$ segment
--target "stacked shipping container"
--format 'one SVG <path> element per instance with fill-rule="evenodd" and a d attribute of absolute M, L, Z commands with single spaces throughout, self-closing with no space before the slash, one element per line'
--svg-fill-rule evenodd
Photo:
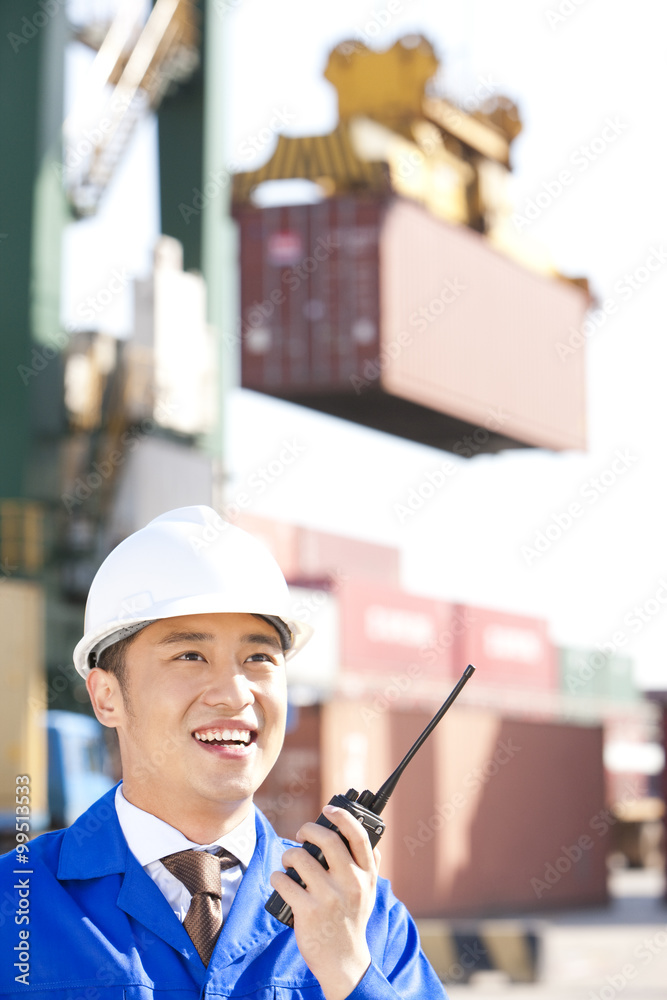
<path fill-rule="evenodd" d="M 398 893 L 417 915 L 463 915 L 603 902 L 606 897 L 606 855 L 609 843 L 600 703 L 586 687 L 576 698 L 593 706 L 586 714 L 571 713 L 573 680 L 592 653 L 556 650 L 543 620 L 403 593 L 398 586 L 398 554 L 390 548 L 334 539 L 306 529 L 272 529 L 267 521 L 264 532 L 293 581 L 293 612 L 315 626 L 316 638 L 287 666 L 294 699 L 301 704 L 281 762 L 263 787 L 259 803 L 270 812 L 280 832 L 291 837 L 305 819 L 314 818 L 331 795 L 351 787 L 376 789 L 390 773 L 470 661 L 477 671 L 456 705 L 414 760 L 386 810 L 388 828 L 383 841 L 383 871 L 392 878 Z M 609 663 L 599 665 L 597 685 L 632 714 L 633 690 L 624 658 L 617 676 L 602 682 Z M 255 517 L 244 526 L 256 531 L 261 526 Z M 307 588 L 309 575 L 317 584 Z"/>
<path fill-rule="evenodd" d="M 240 227 L 241 295 L 240 341 L 243 385 L 404 437 L 465 454 L 465 437 L 473 431 L 482 436 L 474 453 L 516 447 L 579 448 L 585 446 L 584 353 L 573 351 L 564 366 L 558 353 L 577 332 L 588 307 L 588 296 L 579 286 L 533 273 L 493 249 L 479 233 L 447 223 L 407 199 L 357 194 L 328 198 L 317 204 L 258 209 L 243 205 L 235 210 Z"/>

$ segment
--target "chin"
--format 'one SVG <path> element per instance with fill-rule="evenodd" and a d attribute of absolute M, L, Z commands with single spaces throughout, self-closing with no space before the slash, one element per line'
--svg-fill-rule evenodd
<path fill-rule="evenodd" d="M 192 787 L 192 791 L 200 798 L 212 804 L 221 803 L 236 803 L 251 798 L 258 784 L 241 781 L 235 782 L 228 779 L 218 782 L 198 783 Z"/>

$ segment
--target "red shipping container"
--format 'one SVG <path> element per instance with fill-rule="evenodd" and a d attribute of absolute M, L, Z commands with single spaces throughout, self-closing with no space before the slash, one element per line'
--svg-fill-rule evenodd
<path fill-rule="evenodd" d="M 379 333 L 378 243 L 380 217 L 383 203 L 373 199 L 348 197 L 327 200 L 315 205 L 285 206 L 260 210 L 246 207 L 236 210 L 241 227 L 241 292 L 242 386 L 286 396 L 297 390 L 352 390 L 350 378 L 377 356 Z"/>
<path fill-rule="evenodd" d="M 398 586 L 400 574 L 400 554 L 397 548 L 276 521 L 243 512 L 233 522 L 262 540 L 275 557 L 290 584 L 311 587 L 318 584 L 334 591 L 341 582 L 352 577 L 377 580 L 392 586 Z"/>
<path fill-rule="evenodd" d="M 601 727 L 527 722 L 456 703 L 410 763 L 382 814 L 388 826 L 381 842 L 382 874 L 390 878 L 395 892 L 416 917 L 467 917 L 604 904 L 607 899 L 606 853 L 609 847 L 609 824 L 602 821 L 605 809 Z M 344 793 L 349 788 L 378 790 L 433 715 L 428 711 L 390 706 L 378 712 L 370 697 L 356 701 L 332 700 L 303 716 L 304 735 L 296 742 L 321 748 L 321 802 L 313 809 L 312 820 L 333 793 Z"/>
<path fill-rule="evenodd" d="M 397 548 L 364 541 L 299 526 L 296 538 L 300 579 L 308 581 L 330 578 L 335 591 L 345 581 L 354 578 L 381 581 L 391 586 L 398 586 L 400 575 L 400 554 Z M 289 582 L 299 582 L 296 578 Z"/>
<path fill-rule="evenodd" d="M 451 605 L 445 602 L 410 595 L 394 589 L 358 580 L 351 580 L 339 588 L 342 672 L 379 679 L 388 678 L 393 670 L 411 668 L 411 677 L 435 681 L 449 681 L 452 674 L 452 652 L 456 639 L 454 618 Z"/>
<path fill-rule="evenodd" d="M 391 871 L 394 890 L 416 916 L 477 916 L 573 906 L 603 905 L 607 900 L 606 854 L 609 846 L 608 825 L 599 821 L 605 806 L 601 728 L 504 719 L 495 713 L 455 705 L 419 753 L 394 792 L 392 859 Z M 401 754 L 407 728 L 398 711 L 392 712 L 392 756 Z M 411 714 L 410 728 L 417 730 L 426 717 Z"/>
<path fill-rule="evenodd" d="M 497 250 L 479 233 L 443 222 L 408 200 L 396 200 L 389 206 L 381 237 L 381 346 L 385 357 L 382 378 L 385 391 L 465 421 L 481 429 L 530 445 L 556 449 L 585 447 L 585 351 L 568 345 L 582 342 L 580 327 L 589 304 L 587 293 L 573 284 L 530 271 Z M 400 349 L 405 334 L 410 340 Z"/>
<path fill-rule="evenodd" d="M 581 343 L 580 327 L 590 302 L 587 292 L 574 284 L 530 271 L 492 246 L 481 234 L 431 216 L 424 208 L 403 198 L 375 199 L 363 195 L 329 198 L 317 204 L 258 209 L 242 206 L 235 211 L 240 225 L 241 299 L 240 335 L 243 386 L 466 456 L 512 447 L 535 446 L 559 449 L 585 447 L 585 351 L 570 345 Z"/>
<path fill-rule="evenodd" d="M 475 686 L 490 685 L 541 691 L 558 691 L 559 675 L 556 650 L 549 636 L 546 621 L 488 609 L 457 605 L 456 612 L 466 627 L 459 633 L 457 644 L 457 660 L 464 664 L 471 663 L 476 667 Z"/>

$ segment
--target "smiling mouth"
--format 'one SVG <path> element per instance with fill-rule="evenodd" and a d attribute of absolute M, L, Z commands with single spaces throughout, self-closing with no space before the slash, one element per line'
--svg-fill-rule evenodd
<path fill-rule="evenodd" d="M 247 747 L 255 740 L 256 736 L 255 732 L 245 729 L 238 729 L 215 729 L 195 730 L 192 735 L 195 739 L 205 745 L 214 746 L 230 746 Z"/>

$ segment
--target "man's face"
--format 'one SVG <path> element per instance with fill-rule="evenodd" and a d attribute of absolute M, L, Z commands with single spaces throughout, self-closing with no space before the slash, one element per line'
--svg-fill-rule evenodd
<path fill-rule="evenodd" d="M 278 634 L 271 625 L 249 614 L 188 615 L 158 621 L 140 631 L 125 653 L 125 699 L 116 700 L 118 731 L 123 768 L 124 791 L 129 800 L 184 831 L 184 817 L 236 817 L 246 812 L 253 795 L 277 759 L 284 737 L 287 703 L 284 658 Z"/>

